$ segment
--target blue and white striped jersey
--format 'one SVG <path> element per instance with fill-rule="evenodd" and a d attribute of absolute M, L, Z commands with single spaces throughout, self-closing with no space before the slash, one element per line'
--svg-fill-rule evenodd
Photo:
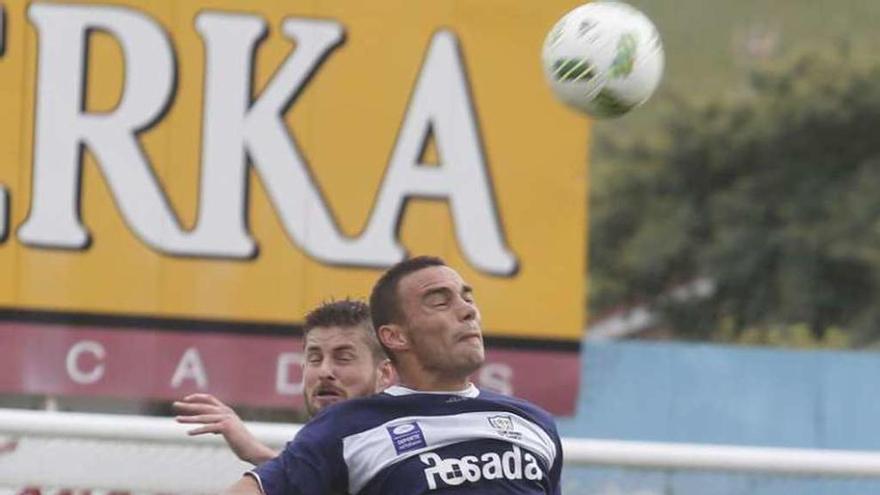
<path fill-rule="evenodd" d="M 279 457 L 262 464 L 250 473 L 257 479 L 265 495 L 313 495 L 336 494 L 381 495 L 412 495 L 438 491 L 451 494 L 559 494 L 562 459 L 561 444 L 552 417 L 541 409 L 525 401 L 471 387 L 459 394 L 418 392 L 397 385 L 373 397 L 352 400 L 328 407 L 304 426 Z"/>

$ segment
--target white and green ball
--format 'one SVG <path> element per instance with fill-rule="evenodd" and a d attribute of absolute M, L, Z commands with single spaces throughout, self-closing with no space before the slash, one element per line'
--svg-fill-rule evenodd
<path fill-rule="evenodd" d="M 556 97 L 565 104 L 594 117 L 604 118 L 620 116 L 647 101 L 659 85 L 664 69 L 664 52 L 658 31 L 650 19 L 637 9 L 623 2 L 599 0 L 579 6 L 566 14 L 555 24 L 546 37 L 542 53 L 542 60 L 546 77 Z"/>

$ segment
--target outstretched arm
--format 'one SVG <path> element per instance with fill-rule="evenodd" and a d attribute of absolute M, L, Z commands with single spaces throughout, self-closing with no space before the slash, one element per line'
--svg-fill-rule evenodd
<path fill-rule="evenodd" d="M 258 441 L 246 427 L 241 419 L 233 410 L 211 394 L 196 393 L 185 397 L 181 400 L 174 402 L 173 407 L 180 414 L 175 418 L 178 423 L 204 425 L 188 431 L 188 435 L 199 435 L 209 433 L 222 434 L 225 440 L 236 456 L 245 461 L 257 465 L 278 455 L 276 451 Z"/>

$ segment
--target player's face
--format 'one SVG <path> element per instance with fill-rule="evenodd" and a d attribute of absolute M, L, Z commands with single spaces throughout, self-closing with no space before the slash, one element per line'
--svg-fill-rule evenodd
<path fill-rule="evenodd" d="M 477 370 L 484 362 L 484 350 L 479 311 L 473 297 L 473 292 L 457 272 L 447 266 L 433 266 L 411 273 L 401 279 L 398 288 L 406 331 L 413 352 L 424 369 L 430 372 L 438 372 L 442 375 L 463 378 Z"/>
<path fill-rule="evenodd" d="M 315 327 L 307 334 L 305 348 L 306 360 L 303 373 L 303 382 L 306 406 L 309 413 L 313 415 L 325 407 L 345 400 L 375 394 L 387 386 L 389 377 L 385 376 L 390 367 L 386 360 L 377 363 L 365 339 L 362 328 L 353 327 Z"/>

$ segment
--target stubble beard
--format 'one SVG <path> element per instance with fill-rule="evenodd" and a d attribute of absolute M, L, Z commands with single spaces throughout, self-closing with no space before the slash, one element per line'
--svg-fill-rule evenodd
<path fill-rule="evenodd" d="M 485 360 L 485 353 L 482 347 L 478 350 L 476 349 L 470 350 L 466 353 L 452 353 L 447 359 L 443 359 L 434 352 L 429 349 L 419 353 L 419 360 L 425 370 L 448 379 L 465 380 L 471 375 L 481 368 Z"/>

